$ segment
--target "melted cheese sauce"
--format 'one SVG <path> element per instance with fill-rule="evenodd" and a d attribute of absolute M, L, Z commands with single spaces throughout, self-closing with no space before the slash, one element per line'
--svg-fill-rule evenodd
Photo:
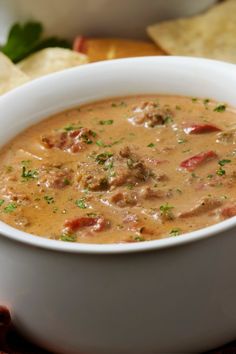
<path fill-rule="evenodd" d="M 151 95 L 120 98 L 93 103 L 55 115 L 29 128 L 16 137 L 0 151 L 0 219 L 12 226 L 32 234 L 65 241 L 88 243 L 107 243 L 134 242 L 175 236 L 211 225 L 236 214 L 236 112 L 222 104 L 213 101 L 183 97 Z"/>

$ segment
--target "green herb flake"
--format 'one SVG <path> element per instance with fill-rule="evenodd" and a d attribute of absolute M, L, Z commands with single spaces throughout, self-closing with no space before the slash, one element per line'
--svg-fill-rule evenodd
<path fill-rule="evenodd" d="M 194 178 L 198 178 L 198 176 L 193 172 L 192 171 L 191 176 Z"/>
<path fill-rule="evenodd" d="M 50 204 L 48 205 L 55 203 L 55 201 L 53 197 L 47 195 L 43 197 L 45 198 L 43 199 L 48 203 L 46 204 Z"/>
<path fill-rule="evenodd" d="M 86 203 L 85 205 L 85 201 L 82 197 L 82 199 L 79 199 L 75 201 L 76 206 L 77 206 L 81 209 L 86 209 L 87 207 Z"/>
<path fill-rule="evenodd" d="M 160 209 L 161 215 L 169 217 L 172 217 L 172 211 L 174 207 L 170 205 L 167 203 L 163 205 L 161 205 L 159 209 Z"/>
<path fill-rule="evenodd" d="M 102 140 L 98 140 L 96 141 L 96 145 L 98 145 L 100 147 L 105 147 L 103 148 L 110 147 L 111 147 L 123 141 L 124 139 L 125 138 L 120 138 L 120 139 L 109 144 L 105 144 Z"/>
<path fill-rule="evenodd" d="M 187 140 L 182 138 L 180 138 L 177 140 L 178 144 L 183 144 L 187 142 Z"/>
<path fill-rule="evenodd" d="M 147 147 L 154 148 L 155 146 L 155 144 L 153 143 L 151 143 L 147 145 Z"/>
<path fill-rule="evenodd" d="M 217 106 L 214 108 L 215 113 L 216 112 L 224 112 L 226 109 L 226 105 L 225 104 L 221 104 Z"/>
<path fill-rule="evenodd" d="M 183 190 L 181 190 L 177 188 L 176 191 L 180 194 L 184 193 L 181 191 Z"/>
<path fill-rule="evenodd" d="M 30 170 L 30 168 L 27 172 L 26 167 L 27 166 L 23 166 L 22 168 L 22 172 L 21 176 L 23 179 L 29 181 L 27 180 L 36 179 L 38 176 L 38 171 L 36 170 Z"/>
<path fill-rule="evenodd" d="M 98 164 L 103 165 L 104 165 L 107 160 L 111 157 L 113 156 L 113 154 L 109 152 L 103 152 L 105 153 L 98 154 L 95 158 L 95 160 Z"/>
<path fill-rule="evenodd" d="M 84 143 L 88 144 L 92 144 L 94 142 L 85 134 L 84 134 L 81 136 Z"/>
<path fill-rule="evenodd" d="M 223 159 L 221 160 L 217 163 L 221 166 L 224 166 L 226 164 L 231 163 L 231 160 L 229 159 Z"/>
<path fill-rule="evenodd" d="M 110 119 L 111 120 L 100 120 L 99 123 L 101 125 L 112 125 L 114 121 Z"/>
<path fill-rule="evenodd" d="M 5 202 L 4 199 L 0 199 L 0 205 L 1 207 L 4 203 Z"/>
<path fill-rule="evenodd" d="M 9 204 L 3 209 L 5 213 L 10 213 L 14 212 L 17 207 L 18 206 L 14 203 L 11 203 Z"/>
<path fill-rule="evenodd" d="M 196 103 L 198 100 L 198 98 L 194 97 L 190 99 L 193 101 L 191 102 Z"/>
<path fill-rule="evenodd" d="M 73 125 L 75 124 L 71 124 L 69 125 L 64 127 L 63 130 L 67 132 L 73 131 L 83 128 L 81 126 Z"/>
<path fill-rule="evenodd" d="M 222 176 L 226 174 L 226 172 L 221 166 L 216 172 L 216 173 L 218 176 Z"/>
<path fill-rule="evenodd" d="M 75 235 L 65 234 L 64 234 L 60 236 L 60 240 L 66 242 L 76 242 L 77 238 Z"/>
<path fill-rule="evenodd" d="M 164 119 L 164 124 L 169 124 L 173 122 L 173 118 L 170 116 L 166 116 Z"/>
<path fill-rule="evenodd" d="M 180 235 L 181 231 L 181 229 L 179 228 L 174 228 L 170 231 L 169 235 L 172 237 L 174 237 Z"/>
<path fill-rule="evenodd" d="M 93 212 L 92 212 L 85 214 L 89 217 L 97 217 L 97 214 Z"/>
<path fill-rule="evenodd" d="M 111 107 L 115 108 L 120 107 L 127 107 L 127 103 L 123 101 L 119 102 L 121 103 L 113 103 L 112 102 Z"/>
<path fill-rule="evenodd" d="M 66 186 L 71 185 L 71 181 L 67 178 L 66 177 L 63 181 L 64 186 Z"/>
<path fill-rule="evenodd" d="M 96 140 L 96 145 L 100 146 L 101 147 L 105 147 L 106 146 L 103 141 L 99 140 L 97 142 Z"/>
<path fill-rule="evenodd" d="M 135 236 L 134 239 L 135 242 L 141 242 L 145 241 L 145 238 L 141 236 Z"/>

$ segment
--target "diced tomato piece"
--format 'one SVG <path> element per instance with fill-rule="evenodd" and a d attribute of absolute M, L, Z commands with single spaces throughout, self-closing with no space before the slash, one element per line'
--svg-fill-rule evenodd
<path fill-rule="evenodd" d="M 231 205 L 224 207 L 221 211 L 221 215 L 225 218 L 229 218 L 235 216 L 236 216 L 236 205 Z"/>
<path fill-rule="evenodd" d="M 221 131 L 221 129 L 213 125 L 209 124 L 193 124 L 184 128 L 184 132 L 187 134 L 197 134 L 208 133 L 217 131 Z"/>
<path fill-rule="evenodd" d="M 79 53 L 83 53 L 86 54 L 87 52 L 87 41 L 85 37 L 81 36 L 77 36 L 74 40 L 73 45 L 73 50 L 79 52 Z"/>
<path fill-rule="evenodd" d="M 75 232 L 85 227 L 93 227 L 93 230 L 96 231 L 103 231 L 106 227 L 108 224 L 108 223 L 104 218 L 100 217 L 80 217 L 70 220 L 66 220 L 64 224 L 65 228 L 67 228 L 69 232 Z"/>
<path fill-rule="evenodd" d="M 217 154 L 213 151 L 209 151 L 207 152 L 203 152 L 181 162 L 180 167 L 184 168 L 191 172 L 192 171 L 197 167 L 202 164 L 214 158 L 217 158 Z"/>

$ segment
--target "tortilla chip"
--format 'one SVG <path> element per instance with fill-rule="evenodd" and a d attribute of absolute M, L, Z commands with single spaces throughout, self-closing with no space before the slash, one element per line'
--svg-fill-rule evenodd
<path fill-rule="evenodd" d="M 163 22 L 155 25 L 150 26 L 147 28 L 147 32 L 155 42 L 169 54 L 176 55 L 182 55 L 203 57 L 227 61 L 234 63 L 236 63 L 236 0 L 229 0 L 211 8 L 205 13 L 201 15 L 189 18 Z"/>
<path fill-rule="evenodd" d="M 68 68 L 77 66 L 82 64 L 86 64 L 88 61 L 86 55 L 79 53 L 73 51 L 69 49 L 59 48 L 46 48 L 31 55 L 17 64 L 18 68 L 20 69 L 27 75 L 32 79 L 58 71 Z"/>
<path fill-rule="evenodd" d="M 0 94 L 2 94 L 26 82 L 30 79 L 7 58 L 4 54 L 0 52 Z"/>
<path fill-rule="evenodd" d="M 143 56 L 149 56 L 162 55 L 165 53 L 154 44 L 147 41 L 141 41 L 121 39 L 111 38 L 105 38 L 99 39 L 93 38 L 89 38 L 85 40 L 85 51 L 88 57 L 90 62 L 93 62 L 105 60 L 121 58 Z"/>

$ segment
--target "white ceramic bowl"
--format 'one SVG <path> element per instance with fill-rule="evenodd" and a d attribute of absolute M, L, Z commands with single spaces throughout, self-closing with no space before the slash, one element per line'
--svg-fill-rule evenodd
<path fill-rule="evenodd" d="M 146 26 L 164 19 L 182 16 L 189 16 L 200 12 L 213 4 L 217 0 L 199 0 L 195 1 L 185 0 L 84 0 L 42 0 L 38 1 L 26 0 L 0 0 L 0 41 L 4 38 L 9 27 L 12 22 L 21 20 L 36 19 L 43 23 L 48 34 L 55 35 L 64 36 L 71 39 L 76 35 L 80 34 L 88 36 L 112 36 L 138 38 L 144 38 Z"/>
<path fill-rule="evenodd" d="M 178 237 L 134 244 L 95 245 L 73 244 L 45 239 L 24 233 L 0 222 L 0 303 L 11 307 L 15 324 L 28 338 L 58 353 L 120 354 L 181 353 L 201 352 L 236 338 L 236 279 L 235 275 L 236 263 L 236 217 L 219 224 Z M 76 105 L 115 96 L 155 93 L 208 97 L 236 106 L 236 70 L 234 65 L 209 60 L 177 57 L 151 57 L 147 58 L 126 59 L 86 65 L 47 76 L 20 87 L 0 98 L 0 140 L 2 145 L 23 129 L 49 115 Z"/>

